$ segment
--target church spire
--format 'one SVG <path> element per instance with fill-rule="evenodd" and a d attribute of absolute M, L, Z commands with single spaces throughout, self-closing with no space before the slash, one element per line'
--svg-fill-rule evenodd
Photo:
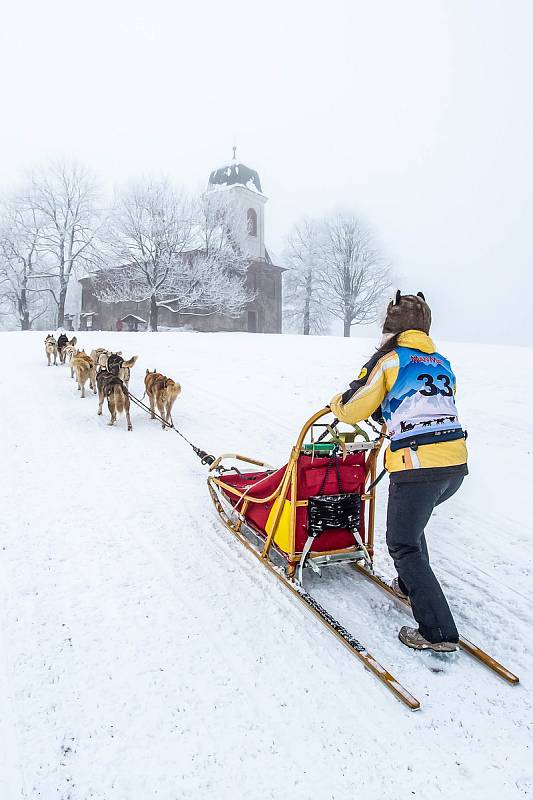
<path fill-rule="evenodd" d="M 237 148 L 235 144 L 232 149 L 233 149 L 233 162 L 236 163 L 236 150 Z"/>

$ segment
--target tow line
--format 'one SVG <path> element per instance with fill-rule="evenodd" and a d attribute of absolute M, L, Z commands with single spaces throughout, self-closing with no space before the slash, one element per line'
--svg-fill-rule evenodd
<path fill-rule="evenodd" d="M 195 445 L 182 433 L 176 428 L 171 417 L 171 422 L 170 423 L 162 417 L 156 412 L 151 409 L 137 397 L 127 390 L 128 397 L 139 407 L 147 413 L 156 418 L 166 427 L 175 432 L 188 444 L 200 459 L 203 465 L 210 465 L 214 463 L 215 457 Z"/>

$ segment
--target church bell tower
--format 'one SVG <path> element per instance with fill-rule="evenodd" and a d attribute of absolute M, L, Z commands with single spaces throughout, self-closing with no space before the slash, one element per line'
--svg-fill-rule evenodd
<path fill-rule="evenodd" d="M 267 260 L 265 242 L 264 217 L 264 207 L 268 198 L 263 194 L 258 172 L 237 161 L 236 154 L 236 147 L 233 147 L 233 158 L 231 163 L 214 170 L 210 175 L 207 189 L 207 193 L 222 192 L 228 192 L 239 213 L 243 215 L 243 228 L 246 232 L 242 243 L 243 251 L 254 260 L 263 261 Z"/>

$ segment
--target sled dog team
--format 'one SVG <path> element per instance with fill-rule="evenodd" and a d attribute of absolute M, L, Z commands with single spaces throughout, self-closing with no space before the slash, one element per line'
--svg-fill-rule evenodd
<path fill-rule="evenodd" d="M 127 360 L 123 358 L 122 351 L 113 352 L 103 348 L 96 348 L 90 355 L 76 348 L 77 340 L 75 336 L 70 339 L 62 333 L 57 340 L 51 333 L 45 337 L 45 350 L 48 366 L 57 364 L 58 355 L 61 364 L 69 364 L 71 372 L 71 379 L 75 377 L 81 398 L 85 398 L 85 387 L 87 383 L 94 394 L 98 394 L 98 415 L 102 414 L 103 403 L 106 398 L 111 419 L 108 425 L 113 425 L 117 418 L 117 414 L 125 413 L 128 431 L 133 430 L 130 415 L 130 398 L 128 389 L 131 371 L 137 361 L 138 356 L 134 356 Z M 147 368 L 144 380 L 145 392 L 149 399 L 151 418 L 155 420 L 155 409 L 163 421 L 162 428 L 172 424 L 172 408 L 181 391 L 181 387 L 179 383 L 155 370 L 151 373 Z"/>

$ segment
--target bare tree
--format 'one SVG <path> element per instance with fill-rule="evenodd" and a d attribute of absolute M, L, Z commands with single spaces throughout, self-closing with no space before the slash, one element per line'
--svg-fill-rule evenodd
<path fill-rule="evenodd" d="M 57 326 L 62 327 L 64 323 L 65 301 L 71 276 L 79 269 L 85 269 L 94 263 L 96 256 L 94 249 L 95 237 L 102 223 L 102 215 L 97 206 L 98 196 L 96 181 L 90 173 L 79 165 L 59 162 L 51 164 L 32 175 L 31 189 L 26 198 L 26 204 L 40 220 L 41 227 L 38 244 L 38 251 L 46 267 L 40 275 L 40 280 L 48 282 L 48 290 L 57 304 Z"/>
<path fill-rule="evenodd" d="M 328 313 L 325 301 L 325 290 L 323 278 L 324 265 L 322 252 L 320 227 L 317 221 L 307 218 L 294 226 L 287 238 L 283 259 L 288 271 L 284 277 L 284 317 L 296 331 L 305 335 L 323 333 L 327 330 Z"/>
<path fill-rule="evenodd" d="M 327 294 L 327 304 L 332 315 L 342 320 L 344 328 L 344 336 L 349 337 L 354 323 L 369 323 L 376 320 L 383 297 L 390 285 L 390 268 L 385 262 L 373 241 L 371 234 L 355 216 L 340 214 L 324 222 L 322 249 L 326 268 L 324 274 L 324 284 Z"/>
<path fill-rule="evenodd" d="M 156 331 L 158 326 L 158 303 L 172 295 L 176 289 L 175 280 L 177 262 L 192 240 L 192 213 L 189 202 L 164 180 L 158 182 L 148 181 L 133 185 L 119 196 L 105 230 L 107 269 L 101 270 L 94 276 L 93 281 L 96 297 L 105 302 L 119 302 L 123 301 L 150 302 L 150 329 Z"/>
<path fill-rule="evenodd" d="M 166 181 L 141 183 L 120 198 L 106 235 L 114 262 L 122 266 L 100 271 L 93 279 L 96 296 L 104 302 L 150 301 L 150 329 L 157 330 L 159 308 L 164 307 L 175 313 L 200 314 L 204 315 L 220 312 L 235 315 L 241 312 L 244 304 L 250 299 L 244 287 L 246 261 L 240 251 L 237 234 L 231 227 L 231 216 L 224 204 L 203 199 L 193 204 L 180 194 Z"/>
<path fill-rule="evenodd" d="M 19 195 L 2 204 L 0 223 L 0 305 L 17 320 L 21 330 L 29 330 L 37 319 L 49 311 L 50 289 L 41 279 L 42 265 L 39 255 L 39 244 L 42 228 L 41 222 L 34 208 L 29 207 Z"/>

